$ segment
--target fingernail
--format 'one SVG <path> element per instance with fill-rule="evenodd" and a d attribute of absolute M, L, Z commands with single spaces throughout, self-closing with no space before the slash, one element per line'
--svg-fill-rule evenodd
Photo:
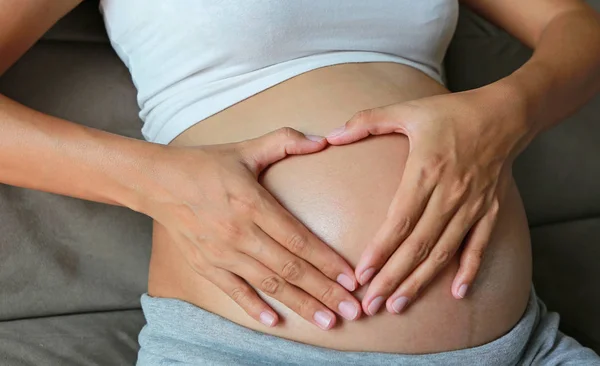
<path fill-rule="evenodd" d="M 379 309 L 382 304 L 384 300 L 383 296 L 379 296 L 372 301 L 368 307 L 369 315 L 375 315 Z"/>
<path fill-rule="evenodd" d="M 265 311 L 260 313 L 260 321 L 264 324 L 270 327 L 273 326 L 273 325 L 275 321 L 275 317 L 270 313 Z"/>
<path fill-rule="evenodd" d="M 463 284 L 459 287 L 458 291 L 458 295 L 460 298 L 464 298 L 466 294 L 468 287 L 468 285 L 467 284 Z"/>
<path fill-rule="evenodd" d="M 404 296 L 403 296 L 393 301 L 392 306 L 393 310 L 397 313 L 400 313 L 404 307 L 405 307 L 408 302 L 408 298 Z"/>
<path fill-rule="evenodd" d="M 314 319 L 316 322 L 322 329 L 327 330 L 329 327 L 332 321 L 332 317 L 327 313 L 323 311 L 316 311 L 314 315 Z"/>
<path fill-rule="evenodd" d="M 373 275 L 375 271 L 375 269 L 374 268 L 370 268 L 366 270 L 365 270 L 361 276 L 360 277 L 359 282 L 362 286 L 363 285 L 370 280 Z"/>
<path fill-rule="evenodd" d="M 326 138 L 322 136 L 312 135 L 305 135 L 305 137 L 309 140 L 317 142 L 319 142 L 325 139 Z"/>
<path fill-rule="evenodd" d="M 333 137 L 339 136 L 340 135 L 344 132 L 345 128 L 345 126 L 341 126 L 343 127 L 339 127 L 331 131 L 327 136 L 328 138 Z"/>
<path fill-rule="evenodd" d="M 349 320 L 354 320 L 358 314 L 358 310 L 356 306 L 352 302 L 348 301 L 342 301 L 338 306 L 338 308 L 341 313 L 344 317 L 345 318 Z"/>
<path fill-rule="evenodd" d="M 354 291 L 355 289 L 355 285 L 353 280 L 347 275 L 342 273 L 343 274 L 338 275 L 337 280 L 337 282 L 349 291 Z"/>

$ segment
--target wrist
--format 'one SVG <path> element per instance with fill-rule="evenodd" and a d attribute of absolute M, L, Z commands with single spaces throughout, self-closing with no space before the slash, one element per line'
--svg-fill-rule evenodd
<path fill-rule="evenodd" d="M 204 160 L 204 151 L 200 149 L 178 146 L 172 146 L 141 142 L 143 151 L 137 153 L 140 158 L 136 164 L 136 168 L 129 179 L 133 185 L 129 185 L 128 208 L 154 218 L 158 212 L 156 208 L 165 203 L 179 202 L 191 192 L 196 192 L 198 188 L 198 180 L 190 174 L 189 167 L 195 167 Z"/>
<path fill-rule="evenodd" d="M 510 75 L 490 85 L 506 94 L 510 101 L 511 106 L 516 106 L 523 116 L 521 123 L 523 123 L 532 139 L 544 130 L 544 126 L 539 122 L 540 109 L 543 108 L 544 97 L 552 87 L 552 82 L 551 75 L 543 64 L 536 62 L 535 64 L 530 61 Z"/>
<path fill-rule="evenodd" d="M 122 145 L 116 150 L 121 162 L 120 168 L 114 170 L 113 178 L 117 181 L 117 189 L 110 193 L 112 199 L 121 205 L 129 208 L 134 211 L 147 214 L 147 202 L 151 195 L 159 189 L 159 185 L 157 181 L 157 166 L 161 158 L 164 154 L 167 146 L 147 142 L 139 140 L 130 140 L 130 143 Z"/>
<path fill-rule="evenodd" d="M 480 103 L 486 115 L 493 116 L 497 126 L 496 130 L 499 140 L 504 140 L 509 141 L 511 146 L 509 155 L 514 157 L 523 151 L 528 144 L 539 134 L 540 130 L 532 116 L 532 110 L 535 103 L 536 93 L 531 93 L 516 80 L 509 76 L 505 78 L 481 88 L 480 89 L 486 98 Z"/>

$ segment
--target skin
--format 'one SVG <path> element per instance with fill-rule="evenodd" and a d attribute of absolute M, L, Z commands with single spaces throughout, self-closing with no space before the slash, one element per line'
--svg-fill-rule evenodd
<path fill-rule="evenodd" d="M 581 1 L 467 0 L 463 2 L 504 28 L 535 50 L 532 58 L 512 75 L 479 89 L 449 95 L 437 96 L 360 111 L 342 127 L 328 134 L 329 144 L 338 145 L 353 143 L 368 136 L 395 133 L 406 135 L 410 142 L 410 151 L 402 181 L 391 204 L 385 221 L 369 243 L 355 269 L 356 277 L 361 285 L 373 280 L 362 302 L 363 309 L 368 315 L 376 314 L 384 300 L 388 311 L 398 313 L 405 309 L 448 263 L 465 239 L 465 249 L 461 255 L 461 265 L 452 284 L 452 292 L 457 299 L 463 298 L 475 279 L 496 221 L 502 200 L 510 181 L 510 173 L 513 161 L 538 134 L 556 124 L 581 106 L 600 90 L 600 22 L 598 14 Z"/>
<path fill-rule="evenodd" d="M 284 265 L 304 242 L 312 248 L 311 252 L 294 256 L 295 260 L 304 260 L 315 269 L 303 284 L 296 284 L 306 290 L 282 301 L 293 309 L 298 301 L 312 301 L 312 314 L 304 313 L 307 319 L 314 322 L 313 314 L 319 310 L 334 318 L 332 311 L 308 295 L 327 290 L 336 294 L 327 305 L 339 312 L 339 303 L 346 301 L 359 308 L 359 303 L 347 290 L 335 281 L 343 272 L 353 279 L 351 266 L 283 209 L 257 181 L 258 174 L 268 165 L 291 154 L 306 154 L 321 150 L 325 145 L 324 139 L 312 141 L 299 132 L 284 128 L 256 140 L 222 146 L 188 148 L 159 146 L 83 127 L 32 111 L 4 97 L 0 97 L 0 113 L 2 140 L 0 144 L 0 179 L 3 183 L 127 207 L 150 216 L 168 228 L 185 256 L 186 262 L 199 274 L 212 279 L 221 289 L 240 302 L 250 315 L 261 321 L 261 312 L 270 311 L 272 318 L 269 324 L 277 321 L 277 316 L 254 294 L 250 286 L 231 273 L 255 283 L 245 271 L 223 273 L 229 268 L 236 266 L 235 262 L 223 263 L 215 252 L 225 247 L 247 249 L 260 243 L 277 250 L 277 242 L 290 253 L 276 258 L 277 264 L 267 263 L 272 269 L 264 268 L 261 274 L 266 277 L 277 275 L 276 280 L 281 281 Z M 247 262 L 258 268 L 261 258 L 255 261 L 242 257 Z M 261 212 L 249 210 L 260 205 Z M 122 175 L 114 175 L 115 165 Z M 245 297 L 239 298 L 238 292 L 242 290 Z M 237 239 L 243 233 L 242 243 Z"/>
<path fill-rule="evenodd" d="M 431 353 L 471 347 L 496 339 L 507 332 L 523 314 L 531 286 L 531 257 L 527 221 L 512 177 L 510 187 L 478 279 L 468 297 L 460 301 L 453 298 L 449 289 L 459 266 L 459 257 L 453 257 L 445 268 L 420 295 L 418 305 L 399 315 L 381 311 L 374 316 L 363 316 L 352 322 L 340 316 L 330 331 L 322 331 L 273 298 L 284 294 L 287 286 L 256 286 L 257 293 L 280 315 L 278 327 L 266 327 L 251 318 L 223 292 L 181 263 L 185 260 L 161 225 L 155 223 L 150 267 L 148 292 L 151 296 L 180 299 L 247 327 L 288 339 L 323 347 L 351 351 L 375 351 L 399 353 Z M 399 133 L 375 137 L 344 146 L 331 146 L 315 154 L 291 157 L 273 164 L 258 178 L 262 185 L 292 214 L 354 267 L 365 247 L 385 218 L 389 204 L 402 178 L 409 147 L 407 138 Z M 392 63 L 366 63 L 332 66 L 312 71 L 285 81 L 191 127 L 171 143 L 178 146 L 200 146 L 246 140 L 286 125 L 310 134 L 324 134 L 350 117 L 357 110 L 400 101 L 416 100 L 429 96 L 449 93 L 441 85 L 415 69 Z M 301 282 L 305 271 L 302 265 L 291 262 L 287 267 L 295 266 L 294 279 Z M 352 292 L 357 299 L 362 300 L 370 285 L 365 285 Z M 323 291 L 316 300 L 327 302 L 328 293 Z"/>
<path fill-rule="evenodd" d="M 357 301 L 344 287 L 351 291 L 357 286 L 351 266 L 283 209 L 254 179 L 266 166 L 290 154 L 316 153 L 325 147 L 325 140 L 311 141 L 288 129 L 255 141 L 217 147 L 158 146 L 91 129 L 33 111 L 4 97 L 0 97 L 0 182 L 106 203 L 122 205 L 150 216 L 165 227 L 193 270 L 227 293 L 252 319 L 266 321 L 261 315 L 269 314 L 271 327 L 278 323 L 277 313 L 249 286 L 270 277 L 277 283 L 289 283 L 302 290 L 287 294 L 282 301 L 285 305 L 300 312 L 303 318 L 318 325 L 315 316 L 318 312 L 332 318 L 325 329 L 335 326 L 334 312 L 341 313 L 340 306 L 344 301 L 356 307 Z M 520 137 L 525 141 L 561 118 L 571 113 L 598 90 L 598 17 L 579 1 L 530 1 L 525 5 L 515 1 L 473 1 L 469 4 L 536 48 L 536 55 L 528 64 L 491 90 L 497 90 L 476 96 L 517 94 L 514 101 L 526 118 L 516 118 L 515 128 L 507 128 L 506 141 Z M 4 29 L 0 34 L 0 72 L 4 71 L 61 16 L 77 5 L 79 1 L 32 0 L 28 1 L 0 0 L 0 23 Z M 252 257 L 243 252 L 252 252 L 259 244 L 287 250 L 305 267 L 313 266 L 317 271 L 310 271 L 312 281 L 284 280 L 290 277 L 282 271 L 290 260 L 283 256 L 273 259 Z M 474 278 L 482 250 L 475 248 L 466 252 L 459 274 L 461 283 Z M 448 263 L 440 260 L 441 264 L 419 272 L 417 279 L 410 282 L 413 296 Z M 207 196 L 221 216 L 211 225 L 202 226 L 199 213 L 214 218 L 204 211 Z M 240 255 L 234 261 L 221 261 L 210 254 L 215 248 L 225 248 Z M 330 138 L 329 143 L 345 144 L 364 136 L 363 132 Z M 383 290 L 376 285 L 362 304 L 367 311 L 371 300 Z M 438 136 L 424 131 L 421 145 L 433 144 Z M 483 207 L 499 212 L 495 199 L 489 199 Z M 525 28 L 519 25 L 519 17 L 537 19 Z M 324 293 L 332 294 L 324 305 L 314 297 Z M 400 245 L 396 240 L 382 239 L 387 248 Z M 492 99 L 482 98 L 490 106 L 497 106 Z M 463 200 L 456 200 L 455 209 L 463 207 Z M 223 176 L 236 184 L 223 185 Z M 263 269 L 259 278 L 254 273 L 257 268 Z M 434 105 L 422 101 L 425 110 Z M 351 123 L 347 131 L 359 131 Z M 442 186 L 436 178 L 430 186 Z M 411 271 L 406 265 L 397 271 Z M 393 286 L 387 286 L 384 292 L 394 290 Z M 456 169 L 449 176 L 460 176 Z M 459 132 L 461 126 L 449 126 Z"/>
<path fill-rule="evenodd" d="M 288 282 L 285 266 L 292 258 L 311 270 L 301 284 L 290 280 L 294 291 L 279 299 L 290 308 L 299 310 L 297 304 L 303 303 L 301 314 L 314 325 L 324 327 L 315 319 L 333 318 L 325 328 L 333 327 L 341 304 L 360 309 L 360 304 L 350 292 L 357 286 L 352 267 L 283 208 L 257 181 L 258 174 L 269 165 L 291 154 L 309 154 L 323 149 L 327 143 L 323 137 L 307 137 L 286 127 L 253 141 L 244 141 L 223 146 L 183 147 L 158 145 L 121 136 L 90 128 L 40 113 L 0 95 L 0 183 L 28 188 L 126 207 L 149 216 L 167 228 L 178 249 L 185 253 L 184 262 L 198 275 L 207 278 L 239 304 L 255 320 L 274 326 L 279 320 L 277 314 L 256 293 L 251 285 L 268 278 L 274 283 Z M 0 75 L 9 67 L 57 20 L 79 4 L 80 0 L 0 0 Z M 284 253 L 274 258 L 262 256 L 255 250 L 261 245 L 267 245 L 274 253 Z M 236 253 L 236 260 L 223 261 L 218 255 L 218 250 Z M 323 304 L 314 298 L 325 291 L 333 295 Z M 310 251 L 298 252 L 303 246 L 310 246 Z M 256 276 L 257 268 L 263 278 Z M 352 317 L 361 316 L 359 310 Z"/>

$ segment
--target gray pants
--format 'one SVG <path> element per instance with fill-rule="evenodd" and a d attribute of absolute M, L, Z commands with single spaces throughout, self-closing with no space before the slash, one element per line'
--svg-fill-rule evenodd
<path fill-rule="evenodd" d="M 225 366 L 242 365 L 391 365 L 467 365 L 490 366 L 525 365 L 581 365 L 585 366 L 600 365 L 600 357 L 590 349 L 584 347 L 558 330 L 559 318 L 558 313 L 548 312 L 544 303 L 538 298 L 532 285 L 528 306 L 520 321 L 505 335 L 491 342 L 478 347 L 432 354 L 414 355 L 368 352 L 345 352 L 308 345 L 255 331 L 236 324 L 224 318 L 182 301 L 173 299 L 154 298 L 147 295 L 142 296 L 142 306 L 147 322 L 139 337 L 140 347 L 137 366 L 170 365 L 221 365 Z"/>

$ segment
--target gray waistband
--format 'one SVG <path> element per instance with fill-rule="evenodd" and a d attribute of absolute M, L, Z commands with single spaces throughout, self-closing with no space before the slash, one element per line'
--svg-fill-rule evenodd
<path fill-rule="evenodd" d="M 374 352 L 345 352 L 305 344 L 266 334 L 246 328 L 217 315 L 180 300 L 151 297 L 143 294 L 141 301 L 147 323 L 139 337 L 141 348 L 137 365 L 167 365 L 172 364 L 207 365 L 375 365 L 472 365 L 501 366 L 517 364 L 538 321 L 539 311 L 538 299 L 532 284 L 528 305 L 521 319 L 507 334 L 485 345 L 467 349 L 430 354 L 412 355 Z"/>

